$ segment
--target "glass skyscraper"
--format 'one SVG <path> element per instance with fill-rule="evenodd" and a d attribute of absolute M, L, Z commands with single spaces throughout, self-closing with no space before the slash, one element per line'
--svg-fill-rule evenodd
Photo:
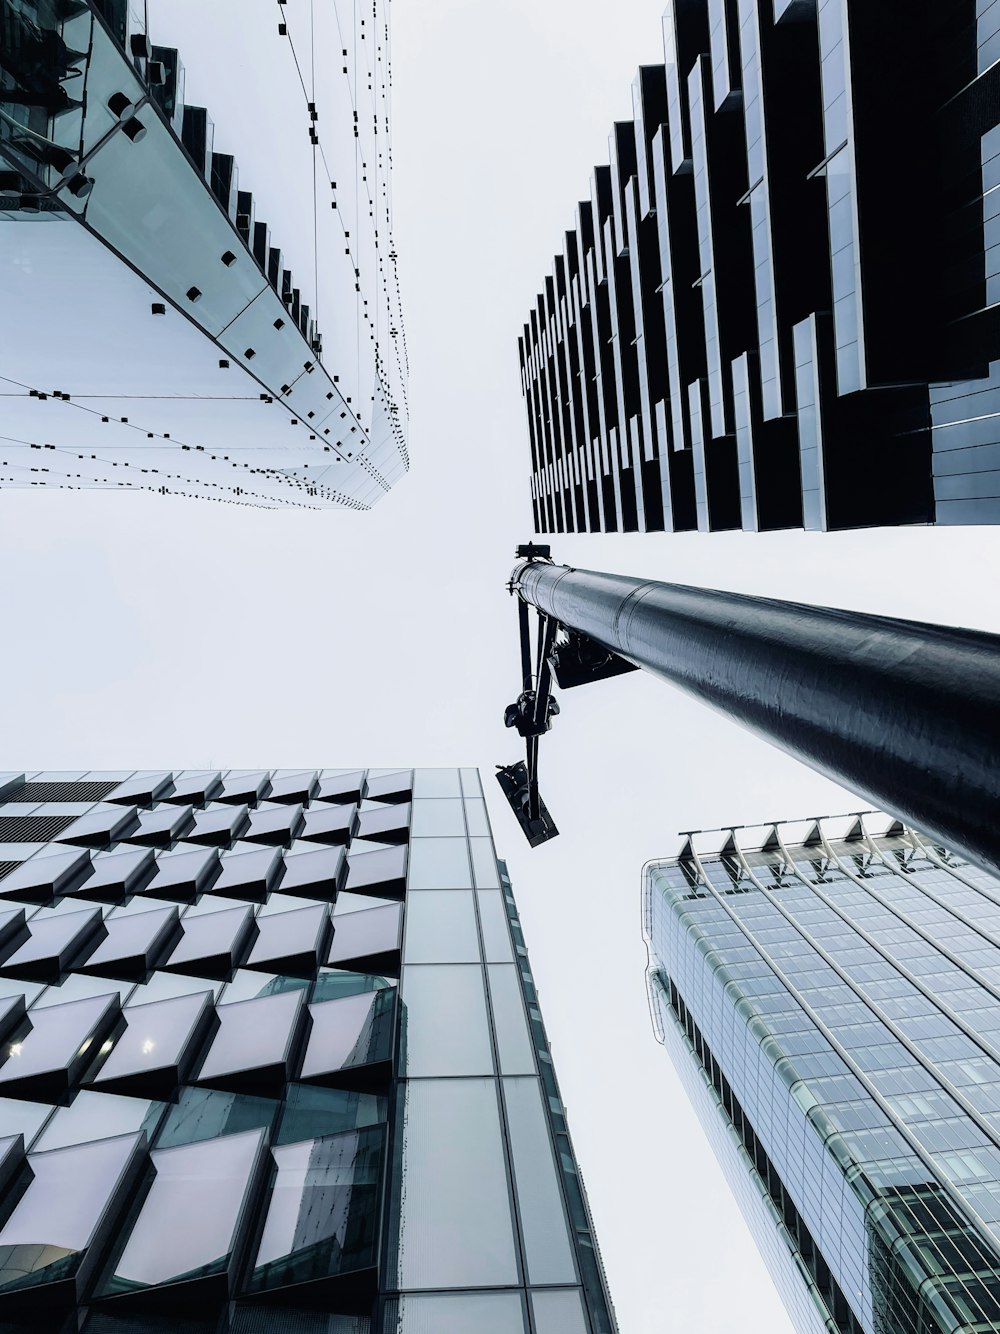
<path fill-rule="evenodd" d="M 0 777 L 0 1325 L 5 1334 L 265 1334 L 612 1334 L 615 1328 L 505 865 L 496 859 L 478 773 L 473 769 L 361 770 L 8 773 Z"/>
<path fill-rule="evenodd" d="M 405 343 L 392 227 L 388 0 L 240 6 L 237 22 L 207 5 L 152 7 L 130 0 L 0 0 L 0 299 L 9 331 L 0 384 L 4 397 L 0 486 L 152 491 L 244 506 L 370 509 L 408 469 Z"/>
<path fill-rule="evenodd" d="M 689 836 L 678 858 L 648 864 L 644 873 L 644 931 L 649 952 L 648 984 L 654 1018 L 798 1330 L 829 1334 L 987 1334 L 1000 1324 L 1000 882 L 897 822 L 871 815 Z"/>
<path fill-rule="evenodd" d="M 669 0 L 663 18 L 663 63 L 641 67 L 632 86 L 633 117 L 613 125 L 607 164 L 596 166 L 585 200 L 567 203 L 568 229 L 524 325 L 518 353 L 531 448 L 531 496 L 536 532 L 827 529 L 919 523 L 972 524 L 1000 522 L 1000 249 L 996 234 L 1000 171 L 1000 7 L 988 0 L 897 5 L 861 0 Z"/>

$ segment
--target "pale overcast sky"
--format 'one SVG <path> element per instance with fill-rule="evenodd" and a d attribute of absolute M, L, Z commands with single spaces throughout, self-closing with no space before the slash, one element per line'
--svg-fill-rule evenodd
<path fill-rule="evenodd" d="M 490 766 L 520 757 L 517 739 L 502 728 L 502 708 L 518 691 L 515 610 L 504 590 L 515 543 L 530 536 L 527 436 L 517 377 L 516 337 L 615 119 L 630 116 L 630 82 L 637 64 L 661 60 L 658 0 L 492 0 L 395 0 L 393 7 L 395 222 L 410 360 L 411 474 L 370 514 L 250 511 L 137 494 L 0 491 L 0 612 L 6 632 L 0 670 L 3 767 L 477 765 L 485 771 L 498 851 L 509 861 L 564 1096 L 623 1334 L 781 1334 L 791 1328 L 667 1060 L 653 1039 L 645 998 L 638 892 L 643 861 L 677 851 L 679 830 L 858 809 L 858 800 L 642 673 L 572 693 L 542 751 L 543 792 L 563 835 L 532 853 L 493 791 Z M 555 540 L 554 556 L 573 564 L 1000 630 L 995 596 L 1000 532 L 928 529 L 840 534 L 585 536 Z M 296 202 L 278 189 L 274 158 L 283 130 L 282 76 L 272 44 L 276 7 L 262 0 L 148 0 L 153 40 L 182 48 L 190 98 L 213 109 L 219 149 L 235 151 L 262 213 L 294 212 Z M 93 286 L 90 305 L 75 312 L 54 293 L 45 335 L 70 392 L 115 391 L 121 371 L 102 351 L 116 337 L 110 295 Z M 241 23 L 262 22 L 259 68 L 227 65 L 226 31 L 237 6 Z M 243 100 L 265 98 L 274 126 L 266 146 L 238 113 Z M 14 319 L 0 326 L 0 361 L 22 351 Z M 280 241 L 301 272 L 311 261 Z"/>

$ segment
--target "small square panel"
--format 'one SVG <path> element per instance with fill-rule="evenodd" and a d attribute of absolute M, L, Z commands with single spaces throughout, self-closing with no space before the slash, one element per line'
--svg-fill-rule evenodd
<path fill-rule="evenodd" d="M 267 897 L 283 868 L 281 849 L 257 846 L 243 843 L 222 854 L 220 875 L 213 887 L 213 894 L 253 902 L 263 902 Z"/>
<path fill-rule="evenodd" d="M 252 811 L 250 815 L 250 823 L 243 836 L 245 841 L 288 847 L 301 829 L 303 822 L 303 810 L 301 805 L 284 806 L 265 804 Z"/>
<path fill-rule="evenodd" d="M 229 847 L 237 839 L 248 824 L 248 809 L 246 805 L 215 804 L 203 810 L 195 812 L 193 826 L 184 833 L 185 842 L 211 846 Z"/>
<path fill-rule="evenodd" d="M 297 1062 L 306 1010 L 303 991 L 286 991 L 275 994 L 218 1006 L 220 1026 L 195 1081 L 199 1085 L 237 1092 L 259 1093 L 268 1096 L 280 1091 L 292 1076 Z"/>
<path fill-rule="evenodd" d="M 257 922 L 259 933 L 244 966 L 252 970 L 310 978 L 318 967 L 329 936 L 330 925 L 329 908 L 322 903 L 314 906 L 259 916 Z"/>
<path fill-rule="evenodd" d="M 393 904 L 387 907 L 378 907 L 337 917 L 334 924 L 334 937 L 325 960 L 329 965 L 364 972 L 398 975 L 400 967 L 402 904 Z"/>
<path fill-rule="evenodd" d="M 256 805 L 269 785 L 269 771 L 232 771 L 224 777 L 221 791 L 214 795 L 213 800 L 230 803 Z"/>
<path fill-rule="evenodd" d="M 317 772 L 311 770 L 288 773 L 277 771 L 271 775 L 271 786 L 267 796 L 268 802 L 274 802 L 306 804 L 319 787 Z"/>
<path fill-rule="evenodd" d="M 192 900 L 209 888 L 219 874 L 220 863 L 218 850 L 213 849 L 189 848 L 183 845 L 169 851 L 161 852 L 157 858 L 156 873 L 143 892 L 148 897 L 179 901 Z"/>
<path fill-rule="evenodd" d="M 297 843 L 284 856 L 285 871 L 279 886 L 280 893 L 331 901 L 335 898 L 339 887 L 346 875 L 347 863 L 343 847 L 306 848 Z"/>
<path fill-rule="evenodd" d="M 385 843 L 406 843 L 409 835 L 411 808 L 409 803 L 385 804 L 365 801 L 361 806 L 356 819 L 354 835 L 364 839 L 370 839 Z"/>
<path fill-rule="evenodd" d="M 402 897 L 406 886 L 407 848 L 403 846 L 374 851 L 348 855 L 348 874 L 345 888 L 353 893 L 370 892 L 382 897 Z"/>
<path fill-rule="evenodd" d="M 304 812 L 304 824 L 300 834 L 302 838 L 309 841 L 339 845 L 348 844 L 356 808 L 354 803 L 341 805 L 315 804 Z"/>
<path fill-rule="evenodd" d="M 340 804 L 355 803 L 361 799 L 365 776 L 365 770 L 356 770 L 333 775 L 326 774 L 320 778 L 316 800 Z"/>
<path fill-rule="evenodd" d="M 223 911 L 186 916 L 182 923 L 183 934 L 174 947 L 167 962 L 161 966 L 167 971 L 224 980 L 239 966 L 256 934 L 253 912 L 251 906 L 237 906 Z"/>
<path fill-rule="evenodd" d="M 412 794 L 412 769 L 380 772 L 369 771 L 364 790 L 364 798 L 386 802 L 397 802 L 408 801 Z"/>
<path fill-rule="evenodd" d="M 391 1064 L 395 992 L 389 988 L 308 1006 L 312 1023 L 300 1075 L 301 1081 L 355 1089 L 382 1090 L 391 1078 Z"/>

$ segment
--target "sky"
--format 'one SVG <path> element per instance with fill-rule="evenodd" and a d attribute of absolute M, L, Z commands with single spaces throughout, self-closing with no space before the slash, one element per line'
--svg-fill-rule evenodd
<path fill-rule="evenodd" d="M 508 859 L 558 1073 L 623 1334 L 784 1334 L 790 1326 L 648 1018 L 640 921 L 640 872 L 644 861 L 678 851 L 678 831 L 851 811 L 867 804 L 660 682 L 638 673 L 571 693 L 542 748 L 542 790 L 562 836 L 531 852 L 489 777 L 492 765 L 520 758 L 520 742 L 502 727 L 503 708 L 519 690 L 515 608 L 505 590 L 516 543 L 531 537 L 528 447 L 515 340 L 596 161 L 605 161 L 612 120 L 630 116 L 630 83 L 637 64 L 662 59 L 657 0 L 491 0 L 392 0 L 395 229 L 409 353 L 410 472 L 372 513 L 247 511 L 153 495 L 0 490 L 0 724 L 6 768 L 478 765 L 484 773 L 498 853 Z M 1000 562 L 998 531 L 913 529 L 834 534 L 581 535 L 554 539 L 553 557 L 574 565 L 1000 631 L 993 587 Z M 245 97 L 263 87 L 279 134 L 283 108 L 262 36 L 258 68 L 221 65 L 231 4 L 148 0 L 153 39 L 183 48 L 190 101 L 206 100 L 262 206 L 282 204 L 269 155 L 237 115 L 238 98 L 215 93 L 225 68 Z M 45 332 L 71 392 L 116 391 L 122 371 L 98 350 L 116 336 L 108 301 L 96 294 L 83 313 L 52 319 Z M 0 363 L 21 350 L 14 320 L 0 322 Z"/>

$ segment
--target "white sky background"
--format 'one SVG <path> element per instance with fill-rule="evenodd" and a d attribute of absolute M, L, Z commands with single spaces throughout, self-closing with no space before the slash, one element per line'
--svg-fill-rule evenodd
<path fill-rule="evenodd" d="M 502 708 L 518 691 L 516 611 L 504 591 L 515 542 L 530 537 L 527 436 L 517 374 L 516 337 L 615 119 L 631 116 L 630 83 L 636 64 L 661 60 L 658 0 L 490 0 L 397 0 L 393 7 L 395 225 L 410 361 L 411 473 L 372 514 L 258 512 L 138 494 L 0 492 L 0 730 L 4 768 L 475 764 L 485 769 L 520 757 L 519 740 L 502 728 Z M 789 1325 L 647 1018 L 639 921 L 639 873 L 644 860 L 678 850 L 677 830 L 853 810 L 864 804 L 659 682 L 638 674 L 570 694 L 542 753 L 543 792 L 563 836 L 532 853 L 488 786 L 498 852 L 508 857 L 563 1091 L 623 1334 L 781 1334 Z M 940 529 L 839 534 L 599 536 L 555 539 L 554 557 L 585 566 L 1000 630 L 995 597 L 1000 531 Z M 232 148 L 265 216 L 268 169 L 212 88 L 239 77 L 245 96 L 271 98 L 272 33 L 262 40 L 260 69 L 227 73 L 225 33 L 238 1 L 149 0 L 153 39 L 182 47 L 190 98 L 214 110 L 218 149 Z M 65 390 L 114 389 L 114 366 L 95 371 L 85 358 Z M 104 307 L 93 303 L 86 327 L 99 347 Z M 7 316 L 0 329 L 0 365 L 17 323 Z M 276 236 L 299 272 L 310 267 Z"/>

